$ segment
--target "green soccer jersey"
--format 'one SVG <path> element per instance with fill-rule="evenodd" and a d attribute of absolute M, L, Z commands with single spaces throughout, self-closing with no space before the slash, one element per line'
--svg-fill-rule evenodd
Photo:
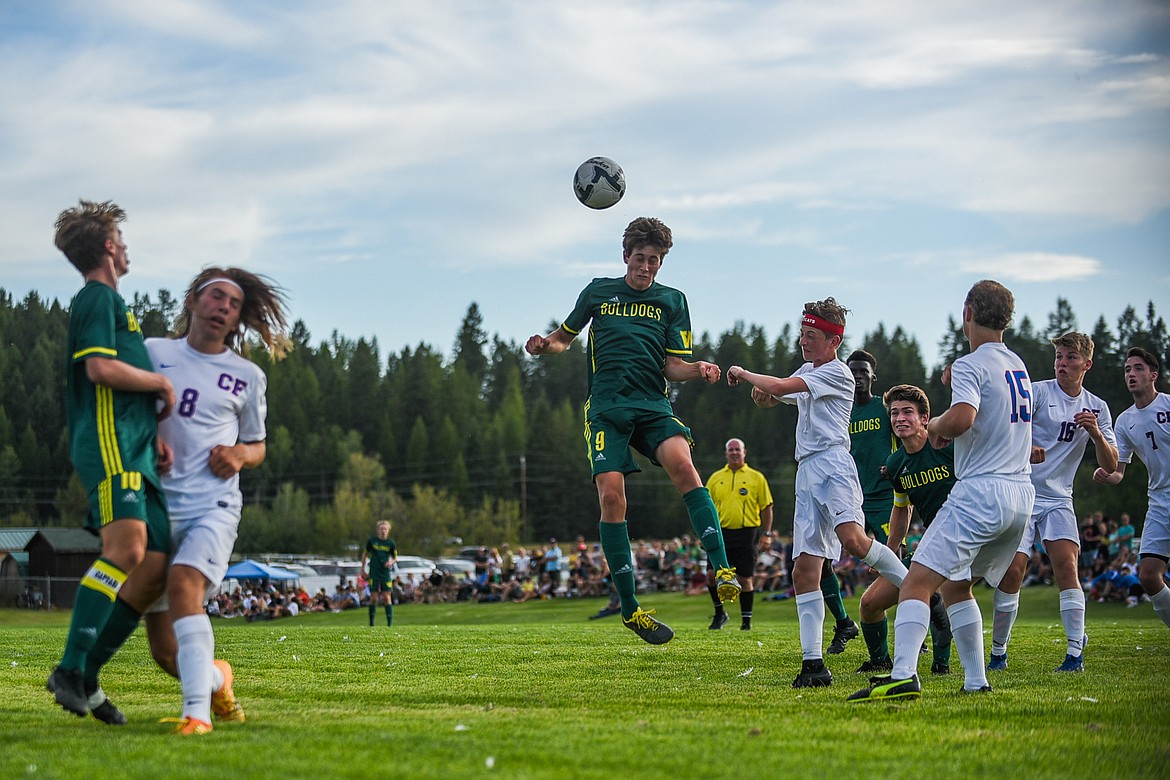
<path fill-rule="evenodd" d="M 138 321 L 117 291 L 102 283 L 90 281 L 74 298 L 70 306 L 66 400 L 71 456 L 83 486 L 90 492 L 111 475 L 137 472 L 158 488 L 156 440 L 157 436 L 156 394 L 119 391 L 92 383 L 86 373 L 86 358 L 97 356 L 119 360 L 140 369 L 154 371 Z"/>
<path fill-rule="evenodd" d="M 687 358 L 692 355 L 692 336 L 688 305 L 683 292 L 655 282 L 645 291 L 634 290 L 621 278 L 595 278 L 581 293 L 573 310 L 560 327 L 575 337 L 592 321 L 588 345 L 589 373 L 589 413 L 593 414 L 617 407 L 642 409 L 672 413 L 664 372 L 666 355 Z"/>
<path fill-rule="evenodd" d="M 906 498 L 914 507 L 916 516 L 922 518 L 923 528 L 928 526 L 946 500 L 956 480 L 954 466 L 954 445 L 952 441 L 944 448 L 936 449 L 928 443 L 916 453 L 909 455 L 902 446 L 890 455 L 886 463 L 887 473 L 896 493 L 896 502 L 900 506 L 906 506 Z"/>
<path fill-rule="evenodd" d="M 852 406 L 849 426 L 850 442 L 850 453 L 855 461 L 867 511 L 871 509 L 884 508 L 888 511 L 893 499 L 890 483 L 882 476 L 881 469 L 898 443 L 892 432 L 887 411 L 881 399 L 874 396 L 866 404 Z"/>
<path fill-rule="evenodd" d="M 368 572 L 371 580 L 386 581 L 390 578 L 391 570 L 387 566 L 388 562 L 392 563 L 397 554 L 396 543 L 391 539 L 382 540 L 376 537 L 369 537 L 365 549 L 368 556 Z"/>

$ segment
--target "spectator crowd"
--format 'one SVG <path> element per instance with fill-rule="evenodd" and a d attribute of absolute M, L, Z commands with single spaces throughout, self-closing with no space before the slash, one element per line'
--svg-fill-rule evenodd
<path fill-rule="evenodd" d="M 600 546 L 579 536 L 566 555 L 555 539 L 536 547 L 480 547 L 469 553 L 475 571 L 458 574 L 435 569 L 428 575 L 413 573 L 394 577 L 392 595 L 394 605 L 464 602 L 522 602 L 547 599 L 606 597 L 610 595 L 609 571 Z M 1127 513 L 1113 520 L 1099 512 L 1084 517 L 1081 528 L 1080 577 L 1084 588 L 1096 602 L 1123 601 L 1134 607 L 1145 597 L 1137 577 L 1137 554 L 1132 550 L 1136 531 Z M 337 612 L 369 605 L 370 587 L 363 575 L 354 582 L 341 577 L 332 594 L 321 588 L 314 595 L 298 587 L 281 587 L 271 582 L 246 582 L 234 590 L 217 595 L 206 605 L 209 615 L 253 621 L 293 617 L 303 612 Z M 674 539 L 636 542 L 633 551 L 639 592 L 684 592 L 691 596 L 707 594 L 704 550 L 689 534 Z M 792 596 L 790 575 L 791 543 L 777 537 L 761 551 L 754 575 L 755 590 L 778 600 Z M 873 580 L 873 572 L 860 561 L 847 555 L 833 563 L 845 597 L 858 595 Z M 1051 585 L 1052 567 L 1042 548 L 1036 546 L 1023 585 Z M 914 522 L 906 539 L 907 549 L 912 551 L 922 536 L 922 527 Z"/>

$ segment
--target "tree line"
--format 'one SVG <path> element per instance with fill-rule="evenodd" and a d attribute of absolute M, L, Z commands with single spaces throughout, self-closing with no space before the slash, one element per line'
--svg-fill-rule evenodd
<path fill-rule="evenodd" d="M 383 356 L 376 339 L 349 339 L 336 332 L 316 344 L 302 320 L 292 328 L 293 350 L 279 363 L 258 347 L 251 356 L 268 373 L 268 457 L 260 468 L 243 473 L 245 510 L 238 551 L 338 554 L 365 540 L 377 519 L 390 519 L 402 550 L 434 555 L 458 537 L 473 543 L 542 541 L 550 537 L 595 536 L 598 515 L 582 431 L 582 407 L 587 389 L 587 360 L 581 338 L 563 356 L 533 359 L 517 343 L 488 335 L 477 304 L 472 302 L 456 331 L 450 354 L 424 343 Z M 86 500 L 69 460 L 64 411 L 68 308 L 30 292 L 21 301 L 0 287 L 0 526 L 78 526 L 86 510 Z M 776 502 L 777 529 L 791 528 L 795 467 L 795 413 L 757 408 L 737 389 L 695 382 L 670 386 L 676 412 L 693 430 L 696 466 L 704 477 L 723 465 L 723 443 L 733 435 L 746 441 L 749 462 L 769 477 Z M 939 341 L 940 364 L 926 367 L 918 340 L 897 326 L 891 332 L 883 325 L 842 347 L 842 360 L 856 347 L 872 353 L 878 361 L 876 393 L 903 382 L 924 388 L 937 411 L 949 405 L 949 392 L 940 382 L 942 368 L 968 351 L 959 323 L 951 316 Z M 1128 306 L 1112 326 L 1102 314 L 1088 332 L 1096 342 L 1096 355 L 1085 385 L 1107 401 L 1115 417 L 1133 403 L 1121 378 L 1126 348 L 1143 345 L 1166 363 L 1170 356 L 1170 334 L 1151 301 L 1142 312 Z M 739 323 L 716 337 L 704 333 L 695 346 L 695 358 L 787 376 L 803 362 L 791 324 L 770 337 L 762 326 Z M 637 537 L 673 537 L 689 530 L 683 506 L 665 474 L 640 460 L 645 472 L 627 482 L 632 532 Z M 1005 337 L 1036 380 L 1053 377 L 1051 336 L 1082 327 L 1067 301 L 1059 298 L 1043 325 L 1023 315 Z M 1075 486 L 1079 511 L 1144 514 L 1146 470 L 1136 460 L 1118 489 L 1093 485 L 1091 449 Z M 153 296 L 136 293 L 130 303 L 147 337 L 168 335 L 180 303 L 165 289 Z"/>

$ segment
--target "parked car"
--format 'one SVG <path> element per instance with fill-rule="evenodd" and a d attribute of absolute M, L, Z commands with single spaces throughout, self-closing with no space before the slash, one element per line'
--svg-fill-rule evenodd
<path fill-rule="evenodd" d="M 436 568 L 435 562 L 429 559 L 417 556 L 398 556 L 394 574 L 403 577 L 413 574 L 423 577 L 429 576 Z"/>
<path fill-rule="evenodd" d="M 446 557 L 435 560 L 436 567 L 443 572 L 453 574 L 457 579 L 462 578 L 465 574 L 472 577 L 475 577 L 475 565 L 473 561 L 462 557 Z"/>

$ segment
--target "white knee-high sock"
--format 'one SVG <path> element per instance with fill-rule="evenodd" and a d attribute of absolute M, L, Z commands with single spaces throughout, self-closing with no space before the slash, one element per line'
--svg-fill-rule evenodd
<path fill-rule="evenodd" d="M 211 722 L 210 702 L 212 691 L 212 674 L 214 655 L 214 635 L 208 615 L 201 614 L 182 618 L 174 622 L 174 631 L 178 646 L 177 661 L 183 697 L 183 717 L 196 719 L 207 723 Z"/>
<path fill-rule="evenodd" d="M 1067 654 L 1075 657 L 1082 655 L 1085 630 L 1085 594 L 1080 588 L 1070 588 L 1060 592 L 1059 597 L 1061 617 L 1067 640 Z"/>
<path fill-rule="evenodd" d="M 823 658 L 823 628 L 825 616 L 825 604 L 822 592 L 818 590 L 797 595 L 795 601 L 798 618 L 799 629 L 803 660 L 814 660 Z"/>
<path fill-rule="evenodd" d="M 956 649 L 965 674 L 964 689 L 970 691 L 977 691 L 988 684 L 984 663 L 983 626 L 982 617 L 977 603 L 973 598 L 951 606 L 947 610 Z"/>
<path fill-rule="evenodd" d="M 1170 587 L 1163 587 L 1159 592 L 1151 596 L 1151 600 L 1153 608 L 1156 613 L 1166 625 L 1170 629 Z"/>
<path fill-rule="evenodd" d="M 930 620 L 930 608 L 927 602 L 911 599 L 898 604 L 894 625 L 894 645 L 895 649 L 891 674 L 892 679 L 908 679 L 916 674 L 920 648 L 928 632 Z"/>
<path fill-rule="evenodd" d="M 885 578 L 896 586 L 900 588 L 903 580 L 907 573 L 907 568 L 898 557 L 886 545 L 873 540 L 870 549 L 862 560 L 877 571 Z"/>
<path fill-rule="evenodd" d="M 993 617 L 992 644 L 992 653 L 998 655 L 1005 653 L 1011 636 L 1011 632 L 1018 612 L 1019 598 L 1019 593 L 1007 594 L 997 588 L 994 592 L 993 599 L 994 610 Z"/>

